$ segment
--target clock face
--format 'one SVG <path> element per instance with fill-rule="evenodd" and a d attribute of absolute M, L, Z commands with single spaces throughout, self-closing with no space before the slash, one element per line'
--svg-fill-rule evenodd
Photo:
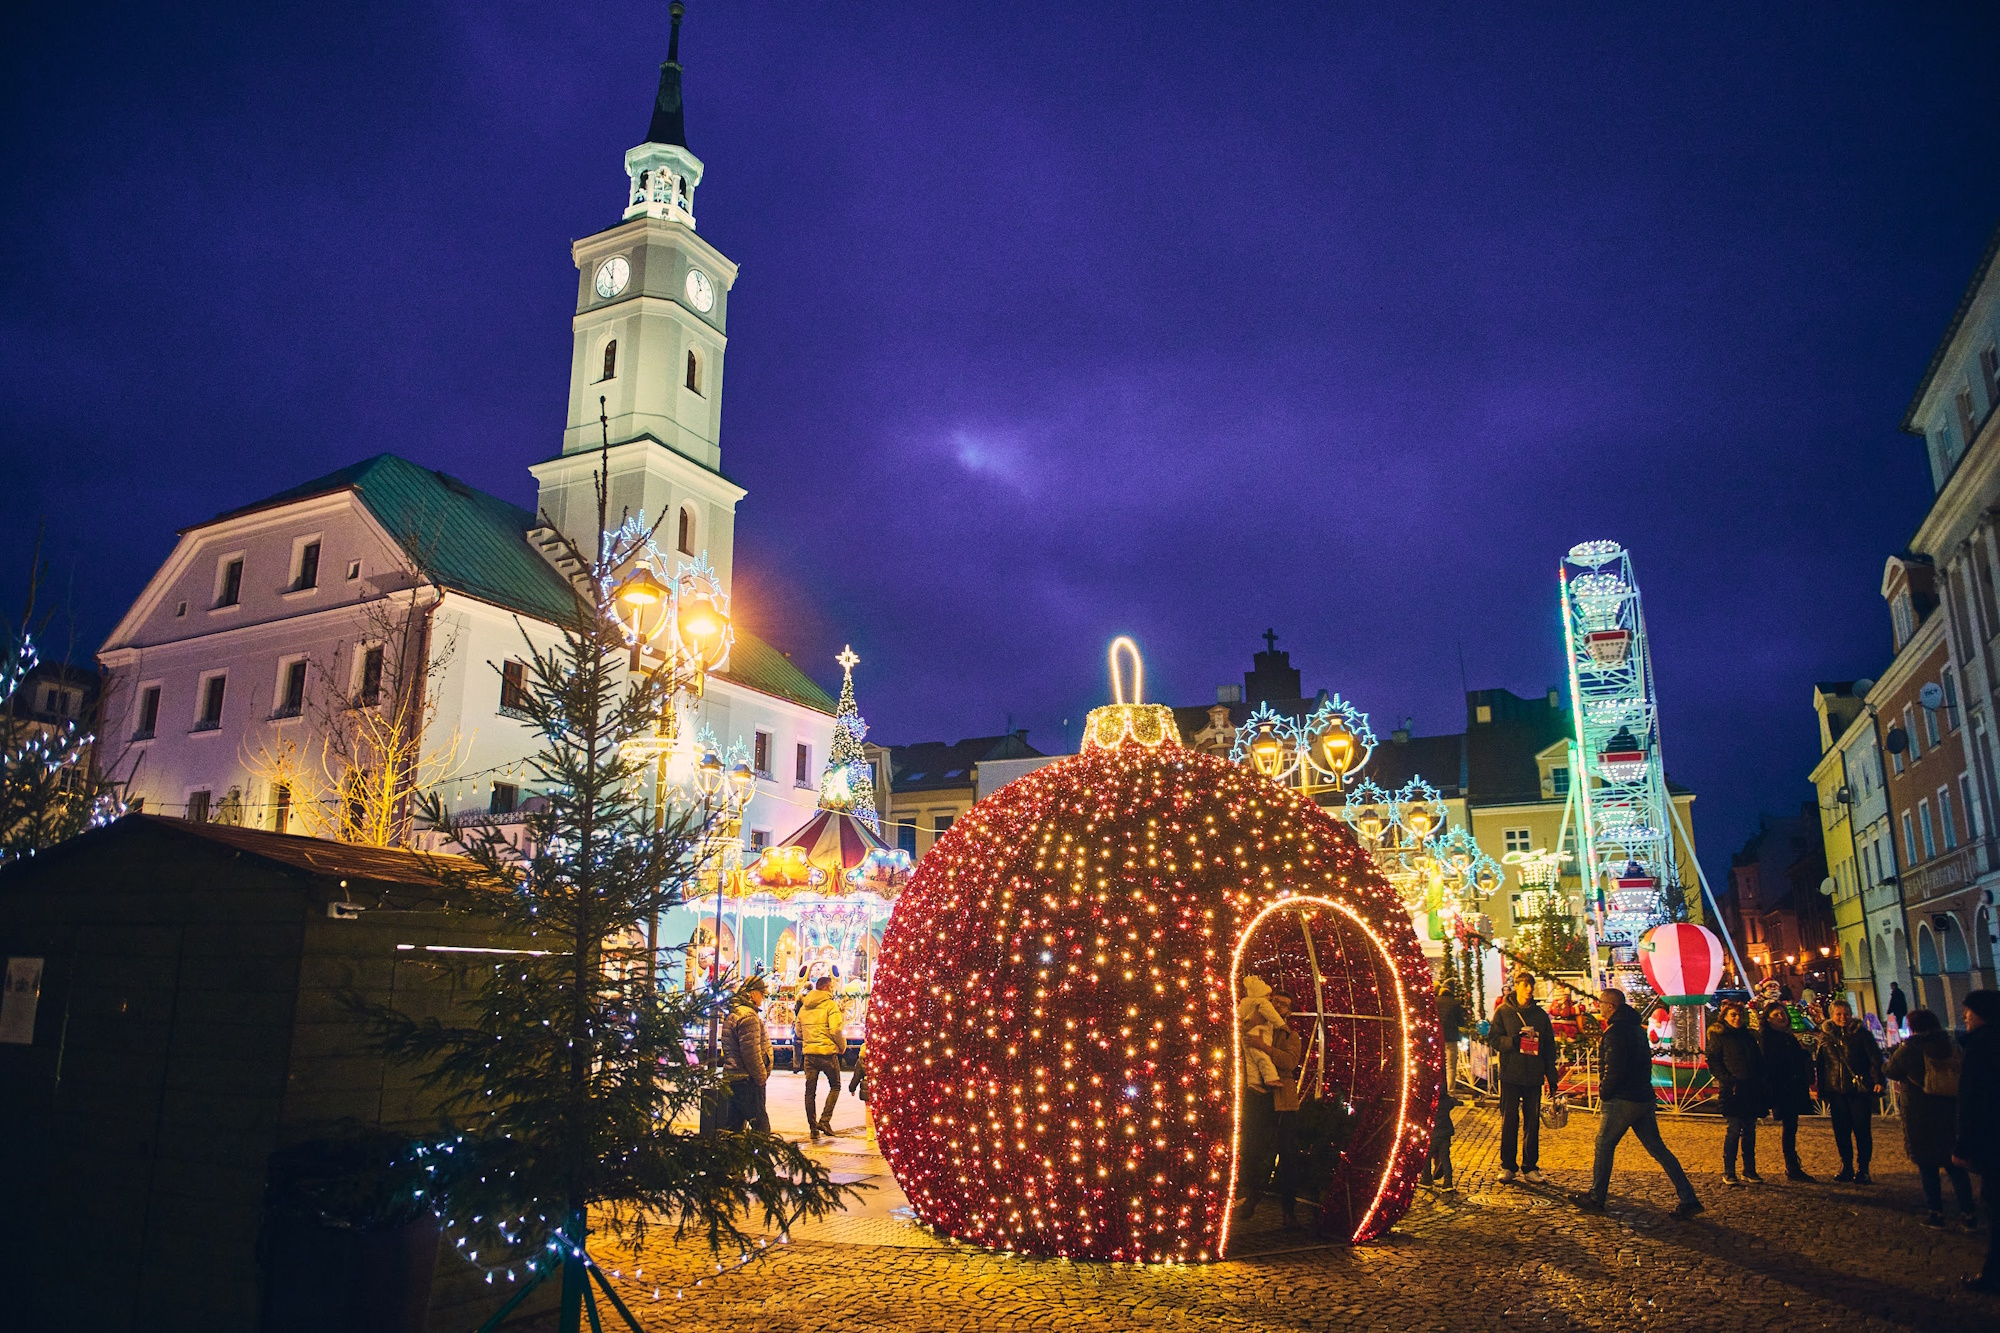
<path fill-rule="evenodd" d="M 686 290 L 689 300 L 698 311 L 708 313 L 714 305 L 714 290 L 710 279 L 702 270 L 690 268 L 686 281 Z"/>
<path fill-rule="evenodd" d="M 608 299 L 621 294 L 627 287 L 630 276 L 630 264 L 624 256 L 614 256 L 603 261 L 597 269 L 595 279 L 595 290 L 600 297 Z"/>

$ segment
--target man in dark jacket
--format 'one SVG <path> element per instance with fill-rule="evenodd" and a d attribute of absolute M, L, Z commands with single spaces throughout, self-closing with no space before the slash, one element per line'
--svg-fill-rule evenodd
<path fill-rule="evenodd" d="M 1981 1292 L 2000 1292 L 2000 991 L 1978 990 L 1965 997 L 1963 1015 L 1966 1028 L 1958 1093 L 1956 1133 L 1951 1161 L 1981 1176 L 1981 1193 L 1987 1217 L 1988 1248 L 1981 1274 L 1964 1280 L 1967 1287 Z"/>
<path fill-rule="evenodd" d="M 1546 1083 L 1553 1099 L 1555 1092 L 1556 1058 L 1552 1021 L 1534 997 L 1535 976 L 1524 970 L 1515 973 L 1511 995 L 1498 1006 L 1490 1026 L 1491 1043 L 1499 1054 L 1501 1097 L 1500 1179 L 1504 1184 L 1516 1181 L 1517 1144 L 1522 1147 L 1519 1176 L 1539 1185 L 1547 1180 L 1538 1168 L 1541 1087 Z M 1518 1144 L 1525 1124 L 1525 1145 Z"/>
<path fill-rule="evenodd" d="M 1833 1004 L 1826 1027 L 1821 1030 L 1816 1059 L 1820 1098 L 1826 1104 L 1843 1166 L 1835 1181 L 1871 1184 L 1869 1169 L 1872 1158 L 1872 1120 L 1877 1098 L 1885 1087 L 1882 1052 L 1867 1028 L 1854 1020 L 1850 1004 L 1843 1000 Z"/>
<path fill-rule="evenodd" d="M 1909 1012 L 1908 1000 L 1897 982 L 1891 981 L 1887 1012 L 1896 1022 L 1900 1029 Z"/>
<path fill-rule="evenodd" d="M 1704 1210 L 1676 1156 L 1664 1145 L 1657 1123 L 1650 1048 L 1638 1015 L 1620 989 L 1606 989 L 1598 998 L 1598 1011 L 1605 1027 L 1600 1043 L 1600 1098 L 1602 1110 L 1596 1139 L 1592 1190 L 1570 1196 L 1578 1208 L 1603 1212 L 1618 1142 L 1630 1130 L 1667 1174 L 1677 1193 L 1676 1217 L 1687 1218 Z"/>
<path fill-rule="evenodd" d="M 762 1133 L 771 1132 L 765 1092 L 773 1062 L 772 1046 L 760 1011 L 766 997 L 766 982 L 761 975 L 752 977 L 739 992 L 735 1009 L 722 1022 L 719 1036 L 724 1070 L 729 1082 L 731 1098 L 726 1127 L 733 1131 L 747 1127 Z"/>
<path fill-rule="evenodd" d="M 1763 1070 L 1762 1050 L 1743 1005 L 1731 999 L 1721 1006 L 1721 1022 L 1709 1030 L 1704 1059 L 1718 1089 L 1721 1110 L 1727 1124 L 1723 1147 L 1723 1178 L 1730 1186 L 1739 1184 L 1736 1168 L 1739 1145 L 1742 1153 L 1744 1181 L 1763 1183 L 1756 1166 L 1756 1121 L 1769 1110 L 1770 1103 Z"/>
<path fill-rule="evenodd" d="M 1459 1042 L 1463 1034 L 1465 1019 L 1465 1009 L 1448 980 L 1439 978 L 1437 1000 L 1441 1039 L 1444 1045 L 1445 1067 L 1445 1087 L 1447 1092 L 1459 1082 Z"/>

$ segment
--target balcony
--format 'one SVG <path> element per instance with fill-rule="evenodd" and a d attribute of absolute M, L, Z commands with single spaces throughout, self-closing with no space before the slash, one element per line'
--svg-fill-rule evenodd
<path fill-rule="evenodd" d="M 1982 858 L 1977 844 L 1970 844 L 1942 854 L 1907 870 L 1902 875 L 1903 901 L 1906 906 L 1914 906 L 1948 894 L 1973 882 L 1980 874 Z"/>

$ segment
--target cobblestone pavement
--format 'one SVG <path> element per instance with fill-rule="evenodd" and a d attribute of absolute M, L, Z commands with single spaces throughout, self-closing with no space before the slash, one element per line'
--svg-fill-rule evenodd
<path fill-rule="evenodd" d="M 1665 1138 L 1687 1168 L 1709 1212 L 1687 1223 L 1667 1215 L 1675 1199 L 1664 1175 L 1629 1137 L 1621 1147 L 1608 1215 L 1579 1214 L 1563 1196 L 1587 1185 L 1596 1116 L 1578 1112 L 1564 1131 L 1544 1131 L 1542 1165 L 1553 1184 L 1541 1189 L 1497 1183 L 1497 1111 L 1466 1107 L 1455 1144 L 1460 1193 L 1426 1192 L 1388 1238 L 1357 1249 L 1314 1242 L 1266 1222 L 1228 1263 L 1186 1267 L 1080 1264 L 997 1255 L 938 1240 L 908 1219 L 901 1195 L 858 1132 L 815 1150 L 846 1179 L 882 1186 L 847 1217 L 795 1230 L 791 1240 L 717 1276 L 706 1251 L 656 1238 L 637 1256 L 602 1242 L 597 1252 L 648 1330 L 941 1330 L 1475 1329 L 1944 1330 L 2000 1329 L 2000 1301 L 1957 1291 L 1957 1277 L 1977 1269 L 1985 1235 L 1920 1227 L 1921 1194 L 1894 1121 L 1878 1122 L 1874 1187 L 1825 1184 L 1839 1166 L 1826 1120 L 1801 1125 L 1801 1156 L 1823 1184 L 1784 1184 L 1774 1126 L 1760 1131 L 1768 1185 L 1728 1188 L 1719 1179 L 1721 1123 L 1712 1117 L 1661 1117 Z M 790 1090 L 773 1086 L 773 1108 L 802 1129 L 802 1114 L 782 1114 Z M 848 1102 L 835 1125 L 852 1125 L 860 1108 Z"/>

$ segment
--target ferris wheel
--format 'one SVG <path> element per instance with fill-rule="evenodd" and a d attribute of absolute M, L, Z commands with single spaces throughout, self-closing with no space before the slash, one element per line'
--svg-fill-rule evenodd
<path fill-rule="evenodd" d="M 1572 770 L 1588 907 L 1595 909 L 1602 944 L 1632 949 L 1649 926 L 1668 920 L 1682 897 L 1674 813 L 1670 803 L 1660 740 L 1659 713 L 1641 598 L 1629 553 L 1616 541 L 1583 542 L 1571 548 L 1558 568 L 1577 750 Z"/>

